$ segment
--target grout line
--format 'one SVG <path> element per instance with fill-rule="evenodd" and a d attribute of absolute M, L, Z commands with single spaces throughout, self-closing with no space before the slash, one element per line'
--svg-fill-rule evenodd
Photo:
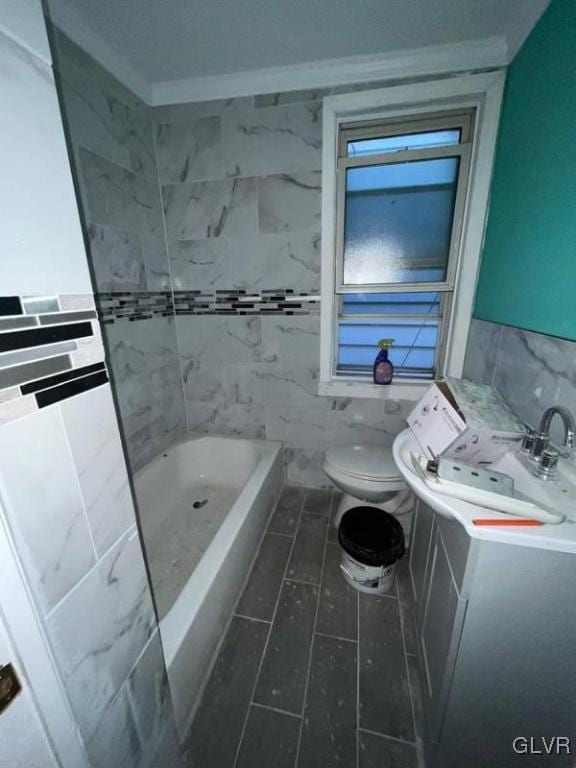
<path fill-rule="evenodd" d="M 279 536 L 285 538 L 294 538 L 294 534 L 288 534 L 280 533 L 273 531 L 265 530 L 265 535 Z"/>
<path fill-rule="evenodd" d="M 64 595 L 44 615 L 44 618 L 47 622 L 60 607 L 90 576 L 96 569 L 100 567 L 101 563 L 108 555 L 112 550 L 119 546 L 123 539 L 128 538 L 130 542 L 135 537 L 139 537 L 138 530 L 134 521 L 127 530 L 119 536 L 119 537 L 92 565 Z M 155 626 L 158 626 L 158 622 L 155 622 Z M 150 585 L 148 582 L 148 587 L 150 590 Z"/>
<path fill-rule="evenodd" d="M 358 640 L 352 640 L 354 639 L 347 638 L 324 632 L 315 631 L 315 635 L 320 637 L 324 637 L 350 643 L 356 644 Z"/>
<path fill-rule="evenodd" d="M 414 743 L 416 743 L 418 739 L 418 733 L 415 714 L 414 695 L 410 677 L 410 672 L 407 655 L 404 622 L 402 616 L 402 603 L 400 599 L 399 584 L 399 578 L 398 573 L 396 573 L 395 584 L 398 601 L 398 609 L 404 659 L 405 670 L 409 693 L 414 737 Z"/>
<path fill-rule="evenodd" d="M 284 715 L 292 717 L 301 720 L 301 715 L 296 714 L 292 712 L 289 712 L 285 710 L 267 705 L 265 705 L 255 702 L 251 702 L 250 707 L 254 707 L 271 711 Z"/>
<path fill-rule="evenodd" d="M 170 294 L 170 298 L 172 305 L 172 314 L 167 316 L 168 322 L 172 319 L 177 363 L 176 367 L 182 398 L 182 410 L 186 428 L 186 432 L 190 432 L 189 409 L 186 391 L 179 333 L 176 317 L 174 282 L 172 272 L 172 266 L 171 245 L 169 241 L 164 202 L 163 185 L 161 181 L 158 161 L 157 134 L 157 127 L 148 113 L 148 123 L 151 134 L 153 150 L 153 159 L 155 171 L 155 181 L 159 199 L 163 238 L 166 256 L 169 284 L 167 290 Z M 146 262 L 143 258 L 147 288 L 149 275 Z"/>
<path fill-rule="evenodd" d="M 422 720 L 421 719 L 417 727 L 415 726 L 415 738 L 417 758 L 417 763 L 420 768 L 425 768 L 426 763 L 425 758 L 424 733 Z M 413 686 L 414 678 L 410 669 L 409 670 L 409 686 L 411 694 L 414 695 L 414 690 Z M 416 669 L 414 669 L 414 674 L 419 675 L 416 657 L 407 654 L 407 660 L 409 656 L 415 660 Z M 414 708 L 414 713 L 416 712 L 416 708 Z"/>
<path fill-rule="evenodd" d="M 359 731 L 365 733 L 383 738 L 410 746 L 415 747 L 417 746 L 415 742 L 410 741 L 406 740 L 386 734 L 375 731 L 370 729 L 364 728 L 359 728 Z"/>
<path fill-rule="evenodd" d="M 260 623 L 271 624 L 271 620 L 267 620 L 249 616 L 244 614 L 241 614 L 235 611 L 233 615 L 237 618 L 239 618 L 251 621 Z"/>
<path fill-rule="evenodd" d="M 379 598 L 385 598 L 400 602 L 396 594 L 388 593 L 384 593 L 375 595 L 373 595 Z"/>
<path fill-rule="evenodd" d="M 321 580 L 317 582 L 313 581 L 305 581 L 307 580 L 293 578 L 289 576 L 285 576 L 283 580 L 284 581 L 310 586 L 320 587 L 321 583 Z"/>
<path fill-rule="evenodd" d="M 62 401 L 54 404 L 57 405 L 57 413 L 65 447 L 69 460 L 70 468 L 74 477 L 76 487 L 82 509 L 82 516 L 86 525 L 94 559 L 94 562 L 89 569 L 89 571 L 100 562 L 101 557 L 98 553 L 95 541 L 85 496 L 80 480 L 80 472 L 77 465 L 77 461 L 74 454 L 68 433 L 66 422 L 62 408 Z M 134 523 L 132 522 L 119 538 L 121 538 Z"/>
<path fill-rule="evenodd" d="M 252 559 L 233 606 L 233 608 L 221 634 L 220 638 L 214 650 L 203 679 L 194 699 L 194 705 L 191 716 L 189 717 L 186 734 L 183 743 L 189 745 L 189 738 L 192 726 L 198 711 L 203 701 L 209 682 L 234 618 L 236 610 L 240 602 L 248 583 L 253 569 L 260 551 L 265 535 L 265 530 L 259 540 Z M 283 484 L 281 484 L 279 489 L 274 498 L 271 511 L 268 518 L 268 522 L 274 513 L 282 492 Z"/>
<path fill-rule="evenodd" d="M 300 760 L 300 756 L 304 724 L 304 716 L 306 709 L 310 678 L 312 658 L 314 645 L 321 593 L 321 585 L 325 567 L 327 542 L 328 538 L 328 526 L 326 526 L 324 534 L 324 541 L 322 557 L 322 562 L 320 572 L 320 580 L 318 588 L 312 634 L 308 657 L 307 671 L 306 676 L 301 714 L 302 719 L 297 742 L 295 765 L 297 768 Z"/>
<path fill-rule="evenodd" d="M 273 612 L 272 618 L 270 622 L 266 639 L 258 667 L 249 703 L 232 765 L 232 768 L 236 768 L 237 762 L 247 725 L 252 704 L 256 704 L 254 697 L 268 647 L 274 623 L 277 613 L 283 586 L 287 570 L 294 547 L 296 537 L 294 535 L 288 556 Z M 298 514 L 298 525 L 300 522 L 304 498 L 304 496 Z M 281 489 L 276 505 L 282 493 Z M 272 515 L 275 513 L 276 509 L 274 509 Z M 247 578 L 249 578 L 251 570 Z"/>

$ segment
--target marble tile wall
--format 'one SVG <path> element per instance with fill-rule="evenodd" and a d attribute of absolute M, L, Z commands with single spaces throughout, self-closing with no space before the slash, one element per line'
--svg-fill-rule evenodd
<path fill-rule="evenodd" d="M 133 768 L 178 768 L 179 757 L 152 599 L 148 584 L 111 389 L 105 376 L 96 384 L 87 369 L 103 372 L 103 347 L 94 315 L 94 304 L 54 82 L 49 63 L 0 32 L 0 58 L 4 80 L 11 86 L 0 95 L 19 95 L 2 103 L 0 146 L 9 147 L 18 173 L 12 174 L 12 164 L 3 164 L 2 184 L 16 190 L 24 177 L 31 194 L 13 194 L 8 216 L 18 223 L 18 230 L 2 229 L 3 281 L 10 293 L 0 297 L 0 517 L 11 538 L 70 704 L 88 765 Z M 47 213 L 58 223 L 44 228 L 40 248 L 35 229 Z M 28 0 L 27 12 L 35 11 L 40 29 L 44 22 L 40 0 Z M 37 200 L 38 190 L 45 192 L 43 174 L 50 179 L 52 199 Z M 32 175 L 27 166 L 30 157 L 42 158 Z M 155 339 L 161 361 L 170 349 Z M 17 408 L 17 403 L 34 401 L 34 408 Z"/>
<path fill-rule="evenodd" d="M 174 292 L 198 291 L 208 297 L 219 291 L 245 290 L 248 295 L 258 292 L 289 289 L 313 298 L 300 308 L 266 316 L 180 315 L 176 316 L 188 425 L 191 430 L 267 438 L 284 442 L 288 481 L 315 488 L 330 484 L 322 471 L 323 453 L 330 445 L 355 441 L 389 443 L 402 428 L 410 402 L 318 397 L 319 361 L 319 327 L 322 98 L 334 89 L 157 107 L 152 110 Z M 210 311 L 219 311 L 211 302 Z"/>
<path fill-rule="evenodd" d="M 496 388 L 520 418 L 532 427 L 536 427 L 544 410 L 551 405 L 565 405 L 576 415 L 576 342 L 481 320 L 473 319 L 465 361 L 464 376 L 478 382 L 490 384 Z M 553 435 L 556 440 L 560 437 L 559 424 L 553 423 Z"/>
<path fill-rule="evenodd" d="M 134 510 L 110 387 L 106 384 L 4 425 L 0 430 L 0 497 L 30 584 L 33 590 L 91 765 L 147 766 L 157 750 L 170 748 L 174 757 L 167 767 L 177 766 L 177 743 L 151 595 L 136 526 Z M 120 721 L 124 726 L 113 736 L 102 738 L 109 728 L 117 728 Z"/>
<path fill-rule="evenodd" d="M 144 303 L 158 295 L 163 301 L 171 286 L 152 126 L 148 107 L 63 34 L 55 28 L 56 62 L 69 137 L 72 145 L 88 238 L 91 265 L 98 294 L 123 299 L 142 296 Z M 173 314 L 170 303 L 166 305 L 166 312 L 150 314 L 142 325 L 128 322 L 128 317 L 118 319 L 113 328 L 105 323 L 103 327 L 110 371 L 115 386 L 131 471 L 136 471 L 185 431 L 186 423 Z"/>

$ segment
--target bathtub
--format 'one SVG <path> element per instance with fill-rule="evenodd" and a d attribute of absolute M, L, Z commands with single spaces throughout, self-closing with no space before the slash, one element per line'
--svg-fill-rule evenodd
<path fill-rule="evenodd" d="M 261 440 L 250 440 L 225 437 L 189 435 L 140 470 L 134 480 L 141 525 L 160 621 L 160 630 L 178 729 L 182 740 L 187 734 L 210 667 L 254 558 L 268 518 L 283 482 L 282 444 Z"/>

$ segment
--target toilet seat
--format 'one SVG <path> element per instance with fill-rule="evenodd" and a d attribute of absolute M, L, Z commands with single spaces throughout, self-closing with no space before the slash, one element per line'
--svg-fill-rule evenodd
<path fill-rule="evenodd" d="M 390 483 L 396 485 L 400 482 L 404 485 L 402 477 L 394 461 L 391 448 L 357 444 L 355 445 L 339 446 L 327 451 L 325 457 L 325 467 L 330 475 L 330 469 L 337 475 L 343 475 L 355 479 L 382 484 Z"/>

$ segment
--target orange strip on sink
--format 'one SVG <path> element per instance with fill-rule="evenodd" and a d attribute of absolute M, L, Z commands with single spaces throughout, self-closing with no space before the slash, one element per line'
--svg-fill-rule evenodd
<path fill-rule="evenodd" d="M 540 521 L 532 519 L 504 519 L 499 518 L 497 519 L 473 519 L 473 524 L 479 526 L 540 526 L 544 524 Z"/>

